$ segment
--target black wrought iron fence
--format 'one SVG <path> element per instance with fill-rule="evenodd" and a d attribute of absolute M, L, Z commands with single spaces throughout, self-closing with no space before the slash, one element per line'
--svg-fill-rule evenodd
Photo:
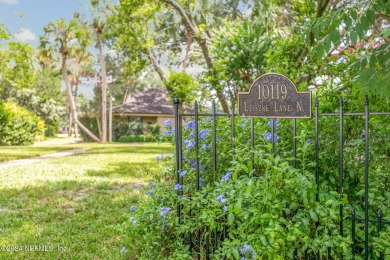
<path fill-rule="evenodd" d="M 338 158 L 339 170 L 338 191 L 341 197 L 343 193 L 344 177 L 344 142 L 345 138 L 344 127 L 345 117 L 362 117 L 364 120 L 364 152 L 362 159 L 364 162 L 364 215 L 360 216 L 355 212 L 355 208 L 352 206 L 350 216 L 344 216 L 344 205 L 340 203 L 339 218 L 339 223 L 340 235 L 344 236 L 344 225 L 345 221 L 350 221 L 352 240 L 351 252 L 353 257 L 358 254 L 364 256 L 365 259 L 369 259 L 370 255 L 369 240 L 369 227 L 370 223 L 375 224 L 377 229 L 377 236 L 382 232 L 383 225 L 390 224 L 390 221 L 381 215 L 381 209 L 378 208 L 376 218 L 370 218 L 369 213 L 369 170 L 370 158 L 369 154 L 370 148 L 370 118 L 380 116 L 390 116 L 390 112 L 374 112 L 369 110 L 369 102 L 368 98 L 364 99 L 364 112 L 345 112 L 343 108 L 345 102 L 340 98 L 338 112 L 326 113 L 320 113 L 320 104 L 317 98 L 314 102 L 314 112 L 311 120 L 314 120 L 315 148 L 315 169 L 314 173 L 317 190 L 315 201 L 319 201 L 320 188 L 320 164 L 319 159 L 320 149 L 319 142 L 321 126 L 319 120 L 320 118 L 331 117 L 337 118 L 339 127 Z M 231 104 L 232 112 L 228 114 L 222 113 L 217 113 L 216 106 L 213 101 L 211 113 L 206 113 L 200 112 L 197 101 L 195 104 L 193 113 L 184 113 L 179 109 L 180 103 L 179 99 L 174 99 L 175 111 L 175 123 L 176 159 L 177 183 L 183 185 L 183 176 L 180 174 L 183 170 L 183 123 L 184 119 L 190 117 L 194 119 L 194 141 L 195 155 L 194 164 L 196 179 L 196 192 L 201 189 L 201 181 L 199 155 L 199 121 L 203 118 L 208 118 L 211 122 L 212 145 L 211 146 L 211 170 L 216 181 L 218 153 L 217 126 L 217 118 L 223 117 L 230 119 L 230 129 L 225 129 L 230 132 L 230 143 L 232 156 L 234 156 L 236 124 L 235 102 Z M 209 259 L 227 237 L 228 230 L 225 224 L 222 231 L 211 231 L 207 226 L 194 232 L 190 232 L 182 238 L 188 244 L 193 257 Z M 292 121 L 292 155 L 294 159 L 291 163 L 296 168 L 297 162 L 297 119 L 288 119 Z M 255 120 L 266 120 L 259 118 L 250 118 L 250 138 L 249 145 L 252 150 L 251 156 L 253 157 L 255 145 Z M 358 244 L 356 240 L 356 229 L 357 223 L 364 223 L 364 244 Z M 177 204 L 177 210 L 178 224 L 182 224 L 186 217 L 182 214 L 182 210 L 186 205 Z M 275 124 L 272 123 L 270 140 L 272 145 L 272 153 L 275 153 Z M 305 253 L 304 258 L 308 259 L 312 258 L 319 259 L 318 255 L 310 255 Z M 196 214 L 197 208 L 189 210 L 189 214 Z M 183 192 L 180 188 L 177 193 L 179 197 L 183 195 Z M 382 254 L 378 259 L 383 259 Z"/>

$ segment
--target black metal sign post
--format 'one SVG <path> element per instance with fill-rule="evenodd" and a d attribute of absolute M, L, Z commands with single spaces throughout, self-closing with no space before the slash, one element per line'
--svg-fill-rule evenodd
<path fill-rule="evenodd" d="M 238 105 L 239 111 L 238 115 L 242 117 L 276 118 L 311 118 L 311 92 L 298 92 L 296 87 L 290 79 L 283 75 L 275 73 L 268 73 L 259 77 L 252 85 L 249 92 L 238 92 Z"/>

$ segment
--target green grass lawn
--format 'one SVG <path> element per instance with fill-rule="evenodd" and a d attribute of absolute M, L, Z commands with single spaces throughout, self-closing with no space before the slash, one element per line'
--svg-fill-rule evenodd
<path fill-rule="evenodd" d="M 80 148 L 80 146 L 74 142 L 73 138 L 63 137 L 59 137 L 55 138 L 50 138 L 44 141 L 35 143 L 34 145 L 26 146 L 0 146 L 0 162 L 22 159 L 40 156 L 44 155 L 58 152 L 66 150 L 71 150 L 76 148 Z"/>
<path fill-rule="evenodd" d="M 73 144 L 74 148 L 90 148 L 87 152 L 70 156 L 45 160 L 31 165 L 1 169 L 0 176 L 0 259 L 121 259 L 120 251 L 125 242 L 122 238 L 118 229 L 119 225 L 128 220 L 130 215 L 129 207 L 138 201 L 139 192 L 134 186 L 138 183 L 145 185 L 152 179 L 152 173 L 161 171 L 165 166 L 155 161 L 156 155 L 165 154 L 172 154 L 173 148 L 167 144 L 82 144 Z M 17 252 L 5 252 L 4 246 L 22 246 L 22 251 Z M 32 246 L 45 246 L 48 252 L 34 251 L 27 251 Z"/>

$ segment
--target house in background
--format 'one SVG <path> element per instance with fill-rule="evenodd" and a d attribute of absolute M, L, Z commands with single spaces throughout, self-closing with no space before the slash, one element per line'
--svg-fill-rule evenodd
<path fill-rule="evenodd" d="M 164 132 L 164 121 L 169 119 L 174 123 L 174 107 L 173 103 L 169 101 L 169 95 L 166 89 L 157 89 L 147 88 L 149 89 L 139 90 L 138 92 L 131 94 L 127 92 L 124 97 L 123 104 L 119 106 L 113 107 L 112 112 L 113 114 L 113 118 L 119 120 L 131 123 L 132 122 L 138 122 L 142 124 L 142 128 L 145 129 L 148 124 L 159 124 L 161 127 L 159 132 Z"/>

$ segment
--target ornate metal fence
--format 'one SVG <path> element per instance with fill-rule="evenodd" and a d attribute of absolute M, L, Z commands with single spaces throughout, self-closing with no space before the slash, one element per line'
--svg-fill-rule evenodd
<path fill-rule="evenodd" d="M 343 110 L 344 100 L 340 98 L 338 112 L 328 113 L 320 113 L 320 104 L 317 98 L 314 102 L 314 112 L 311 120 L 314 120 L 315 148 L 315 172 L 314 173 L 317 190 L 316 199 L 319 202 L 320 186 L 319 154 L 320 150 L 319 142 L 321 127 L 319 120 L 320 118 L 329 117 L 337 118 L 339 125 L 339 155 L 339 179 L 338 190 L 339 194 L 343 194 L 344 166 L 344 141 L 345 137 L 344 128 L 345 117 L 362 117 L 364 120 L 364 191 L 364 216 L 357 215 L 353 206 L 350 216 L 344 216 L 343 204 L 340 204 L 340 219 L 339 223 L 340 231 L 340 235 L 344 237 L 344 222 L 351 221 L 352 246 L 351 251 L 353 256 L 357 254 L 363 254 L 365 259 L 369 259 L 370 248 L 369 247 L 369 229 L 370 223 L 376 225 L 378 237 L 384 224 L 390 224 L 390 221 L 382 217 L 380 208 L 378 209 L 377 218 L 369 218 L 369 170 L 370 158 L 369 153 L 370 149 L 369 145 L 370 139 L 370 117 L 383 116 L 390 116 L 390 112 L 373 112 L 369 110 L 369 102 L 368 98 L 364 99 L 364 112 L 346 112 Z M 184 118 L 189 117 L 193 118 L 195 123 L 194 132 L 194 139 L 195 157 L 194 166 L 196 174 L 196 189 L 198 192 L 201 188 L 201 183 L 199 157 L 199 121 L 202 117 L 211 119 L 212 131 L 212 142 L 211 151 L 212 163 L 211 168 L 215 178 L 217 170 L 218 151 L 217 128 L 217 117 L 226 117 L 230 118 L 230 129 L 225 129 L 231 133 L 231 148 L 234 157 L 235 139 L 235 131 L 236 123 L 235 102 L 231 104 L 232 112 L 228 114 L 221 113 L 217 113 L 215 104 L 213 101 L 211 113 L 200 113 L 198 103 L 195 102 L 193 113 L 182 113 L 179 108 L 179 99 L 174 99 L 175 111 L 176 168 L 177 174 L 176 182 L 183 185 L 183 176 L 179 175 L 183 168 L 183 140 L 182 131 Z M 223 240 L 227 238 L 227 229 L 225 224 L 223 231 L 216 231 L 212 233 L 207 232 L 207 226 L 202 233 L 202 229 L 182 237 L 189 245 L 193 257 L 209 259 L 212 254 Z M 297 119 L 290 119 L 292 122 L 292 156 L 297 159 L 297 142 L 295 137 L 297 136 Z M 364 245 L 356 244 L 356 223 L 364 223 Z M 263 120 L 265 119 L 250 118 L 250 140 L 249 144 L 252 149 L 255 147 L 255 128 L 254 124 L 255 120 Z M 179 225 L 183 222 L 184 217 L 182 213 L 183 205 L 177 204 L 177 214 Z M 272 153 L 275 153 L 275 126 L 271 123 L 271 133 Z M 316 256 L 305 254 L 305 259 L 313 258 L 320 258 Z M 182 191 L 178 189 L 178 196 L 182 196 Z M 296 159 L 292 161 L 293 166 L 296 167 Z M 189 214 L 195 214 L 196 209 L 193 209 Z M 202 237 L 206 233 L 210 234 Z"/>

